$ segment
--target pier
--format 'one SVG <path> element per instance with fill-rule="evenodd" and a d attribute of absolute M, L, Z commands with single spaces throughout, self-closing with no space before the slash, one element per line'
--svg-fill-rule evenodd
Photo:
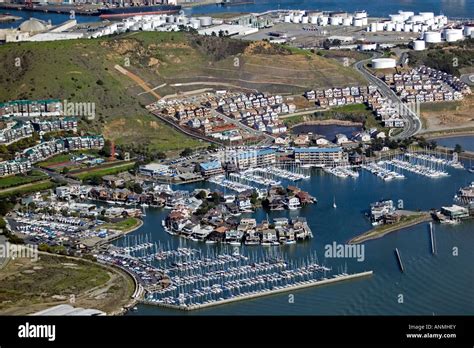
<path fill-rule="evenodd" d="M 343 281 L 359 279 L 373 275 L 373 271 L 368 271 L 359 273 L 336 275 L 334 277 L 329 279 L 313 280 L 278 288 L 259 291 L 256 291 L 252 293 L 238 295 L 231 298 L 218 300 L 216 301 L 206 303 L 191 305 L 175 305 L 162 303 L 146 300 L 142 300 L 139 302 L 146 304 L 154 305 L 166 308 L 187 311 L 191 311 L 227 304 L 239 301 L 253 299 L 271 295 L 274 295 L 288 292 L 312 287 L 325 285 Z"/>
<path fill-rule="evenodd" d="M 401 258 L 398 248 L 397 249 L 396 247 L 395 252 L 398 262 L 399 266 L 401 271 L 404 272 L 404 268 Z"/>

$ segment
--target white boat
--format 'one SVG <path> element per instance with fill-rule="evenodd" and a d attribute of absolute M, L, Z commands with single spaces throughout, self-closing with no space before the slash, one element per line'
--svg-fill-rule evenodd
<path fill-rule="evenodd" d="M 335 200 L 335 196 L 333 202 L 333 207 L 334 209 L 338 207 L 337 206 Z"/>
<path fill-rule="evenodd" d="M 212 240 L 208 240 L 204 243 L 209 244 L 217 244 L 217 241 Z"/>

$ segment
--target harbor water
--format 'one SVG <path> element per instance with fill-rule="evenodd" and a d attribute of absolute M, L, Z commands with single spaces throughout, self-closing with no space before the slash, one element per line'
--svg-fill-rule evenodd
<path fill-rule="evenodd" d="M 335 139 L 336 134 L 343 134 L 350 138 L 359 132 L 363 130 L 361 126 L 352 126 L 330 125 L 322 125 L 300 124 L 302 125 L 297 125 L 291 129 L 293 134 L 305 134 L 311 132 L 311 133 L 323 136 L 331 141 Z"/>
<path fill-rule="evenodd" d="M 445 147 L 452 148 L 454 148 L 457 144 L 461 145 L 462 149 L 468 151 L 473 151 L 474 153 L 474 136 L 470 135 L 471 136 L 458 136 L 439 139 L 435 139 L 438 145 Z"/>
<path fill-rule="evenodd" d="M 411 210 L 426 210 L 452 204 L 453 196 L 459 188 L 474 181 L 474 175 L 464 170 L 448 168 L 449 177 L 433 179 L 407 172 L 405 180 L 384 181 L 364 170 L 358 178 L 339 178 L 312 168 L 312 179 L 299 181 L 296 185 L 317 198 L 318 203 L 296 211 L 281 211 L 267 212 L 259 210 L 253 214 L 258 220 L 283 216 L 290 217 L 305 216 L 315 237 L 311 240 L 293 245 L 277 247 L 245 246 L 238 248 L 242 254 L 256 254 L 274 247 L 288 259 L 303 258 L 316 251 L 320 262 L 337 271 L 347 266 L 348 273 L 374 270 L 374 275 L 369 278 L 302 290 L 189 312 L 184 312 L 147 305 L 139 305 L 138 310 L 128 315 L 340 315 L 465 315 L 474 313 L 474 295 L 472 291 L 474 284 L 474 221 L 467 221 L 455 226 L 434 224 L 437 254 L 432 255 L 429 225 L 425 223 L 389 234 L 382 238 L 365 242 L 365 259 L 360 262 L 355 258 L 325 258 L 325 246 L 334 243 L 341 244 L 372 227 L 365 213 L 370 203 L 382 199 L 403 200 L 404 208 Z M 143 227 L 132 234 L 151 236 L 153 240 L 172 247 L 184 246 L 206 250 L 234 251 L 234 247 L 199 243 L 168 235 L 161 227 L 161 221 L 170 210 L 147 208 Z M 397 247 L 402 255 L 405 272 L 401 274 L 394 251 Z M 179 187 L 191 190 L 198 187 L 219 188 L 207 182 Z M 289 301 L 289 294 L 294 295 L 294 302 Z M 337 203 L 337 208 L 332 207 L 334 198 Z M 400 304 L 400 294 L 404 300 Z"/>
<path fill-rule="evenodd" d="M 361 3 L 348 0 L 321 0 L 317 1 L 311 0 L 255 0 L 255 4 L 247 4 L 224 7 L 212 4 L 183 9 L 186 15 L 193 15 L 217 13 L 226 13 L 263 12 L 271 10 L 283 9 L 306 10 L 347 11 L 351 12 L 361 10 L 366 10 L 371 17 L 386 17 L 390 14 L 396 13 L 400 10 L 423 12 L 429 11 L 455 18 L 470 18 L 474 17 L 474 0 L 415 0 L 411 1 L 399 0 L 393 0 L 389 2 L 379 1 L 374 1 Z M 0 13 L 9 13 L 15 16 L 18 16 L 25 20 L 31 17 L 38 18 L 46 21 L 51 20 L 52 24 L 59 24 L 69 19 L 68 15 L 62 14 L 8 10 L 0 9 Z M 94 16 L 75 16 L 79 23 L 84 22 L 99 21 L 100 19 Z M 11 23 L 0 23 L 0 28 L 18 27 L 22 20 Z"/>

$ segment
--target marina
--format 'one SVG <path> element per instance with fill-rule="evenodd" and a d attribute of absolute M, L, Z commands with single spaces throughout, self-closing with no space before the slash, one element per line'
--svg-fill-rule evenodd
<path fill-rule="evenodd" d="M 282 183 L 281 182 L 255 175 L 253 175 L 251 170 L 248 170 L 241 173 L 231 173 L 229 176 L 234 179 L 239 180 L 237 181 L 242 182 L 250 184 L 250 185 L 254 183 L 257 184 L 264 186 L 272 186 L 279 185 Z"/>
<path fill-rule="evenodd" d="M 346 272 L 330 275 L 332 269 L 318 264 L 316 255 L 311 255 L 302 260 L 286 261 L 277 254 L 269 253 L 263 257 L 247 256 L 234 252 L 233 254 L 201 255 L 188 256 L 185 261 L 172 264 L 172 269 L 162 264 L 163 272 L 169 276 L 171 281 L 170 286 L 157 291 L 148 292 L 145 296 L 143 303 L 181 310 L 195 310 L 227 303 L 310 287 L 372 275 L 372 271 L 350 274 Z"/>
<path fill-rule="evenodd" d="M 392 160 L 388 160 L 381 163 L 385 163 L 393 167 L 405 170 L 413 173 L 431 178 L 439 178 L 449 176 L 449 173 L 442 168 L 441 165 L 434 164 L 430 162 L 431 164 L 427 165 L 424 160 L 420 162 L 416 160 L 413 162 L 406 161 L 398 158 L 393 158 Z"/>
<path fill-rule="evenodd" d="M 458 169 L 465 169 L 463 165 L 459 161 L 452 159 L 453 160 L 449 160 L 446 158 L 444 159 L 433 155 L 420 153 L 411 153 L 409 152 L 405 154 L 406 158 L 417 160 L 421 162 L 422 163 L 432 162 L 432 163 L 445 166 L 449 166 Z"/>
<path fill-rule="evenodd" d="M 361 168 L 366 170 L 380 178 L 384 180 L 385 181 L 389 181 L 395 179 L 404 179 L 405 177 L 404 175 L 394 170 L 389 169 L 387 165 L 387 162 L 383 161 L 378 161 L 380 162 L 374 163 L 374 162 L 361 165 Z"/>
<path fill-rule="evenodd" d="M 355 179 L 359 177 L 359 173 L 358 172 L 353 170 L 349 167 L 345 166 L 340 166 L 338 167 L 330 167 L 324 168 L 324 172 L 337 176 L 335 177 L 344 178 L 350 177 Z"/>
<path fill-rule="evenodd" d="M 274 167 L 267 167 L 269 168 L 261 169 L 263 168 L 258 168 L 252 169 L 253 172 L 261 176 L 267 176 L 271 175 L 271 176 L 291 181 L 297 181 L 310 178 L 310 175 L 305 174 L 297 172 L 294 172 L 286 169 Z"/>
<path fill-rule="evenodd" d="M 230 176 L 228 180 L 224 175 L 218 175 L 208 179 L 208 181 L 219 186 L 241 193 L 248 190 L 253 190 L 253 187 L 245 184 L 240 183 L 236 181 L 230 180 L 233 178 L 231 177 Z"/>

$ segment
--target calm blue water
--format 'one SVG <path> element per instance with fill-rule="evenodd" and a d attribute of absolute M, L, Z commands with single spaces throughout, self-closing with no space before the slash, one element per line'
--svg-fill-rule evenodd
<path fill-rule="evenodd" d="M 328 140 L 333 141 L 336 135 L 340 133 L 345 135 L 351 137 L 362 130 L 362 127 L 358 126 L 350 126 L 328 125 L 300 125 L 292 128 L 292 133 L 296 134 L 307 133 L 311 132 L 315 134 L 321 135 L 327 138 Z"/>
<path fill-rule="evenodd" d="M 0 23 L 0 29 L 9 28 L 15 28 L 19 26 L 23 21 L 31 18 L 35 18 L 47 21 L 51 20 L 52 25 L 56 25 L 62 23 L 70 19 L 70 16 L 66 14 L 46 13 L 40 12 L 20 11 L 0 9 L 0 14 L 5 13 L 9 13 L 14 16 L 23 18 L 14 22 L 4 23 Z M 101 20 L 98 17 L 94 16 L 76 16 L 77 23 L 96 22 Z"/>
<path fill-rule="evenodd" d="M 185 14 L 196 14 L 226 12 L 261 12 L 278 9 L 336 10 L 352 11 L 361 10 L 366 10 L 370 16 L 381 17 L 385 17 L 400 10 L 423 11 L 431 11 L 437 14 L 442 13 L 450 17 L 474 18 L 474 0 L 402 0 L 380 1 L 366 1 L 358 2 L 350 0 L 276 0 L 256 0 L 255 4 L 251 4 L 234 6 L 223 7 L 215 5 L 207 5 L 185 10 Z M 0 13 L 8 12 L 14 15 L 27 19 L 33 17 L 45 20 L 51 20 L 53 24 L 59 24 L 69 19 L 68 15 L 55 14 L 49 13 L 27 12 L 8 10 L 0 10 Z M 78 22 L 85 22 L 98 21 L 98 17 L 88 16 L 77 16 Z M 6 23 L 0 24 L 0 28 L 4 28 L 17 27 L 21 20 L 13 23 Z"/>
<path fill-rule="evenodd" d="M 428 225 L 423 224 L 390 234 L 380 239 L 365 243 L 365 262 L 358 262 L 354 259 L 324 259 L 326 264 L 336 269 L 346 263 L 350 272 L 373 270 L 376 274 L 371 278 L 293 292 L 296 303 L 288 304 L 288 294 L 278 295 L 216 307 L 185 314 L 179 311 L 167 310 L 152 306 L 140 305 L 138 311 L 129 315 L 338 315 L 423 315 L 474 314 L 474 294 L 472 290 L 474 283 L 474 220 L 455 226 L 434 225 L 439 253 L 435 256 L 430 253 Z M 299 183 L 300 187 L 318 198 L 318 204 L 307 207 L 297 212 L 282 211 L 269 213 L 269 217 L 302 215 L 306 217 L 316 237 L 303 244 L 281 247 L 281 251 L 289 258 L 303 257 L 316 250 L 321 262 L 324 255 L 324 246 L 333 242 L 344 243 L 350 238 L 372 228 L 364 214 L 370 203 L 383 198 L 403 199 L 407 210 L 428 209 L 452 203 L 452 197 L 459 187 L 474 180 L 474 175 L 462 170 L 449 169 L 451 177 L 434 180 L 406 173 L 407 179 L 400 181 L 384 182 L 364 170 L 358 179 L 340 179 L 313 169 L 312 179 Z M 161 221 L 169 211 L 158 209 L 149 209 L 143 227 L 133 234 L 151 234 L 155 240 L 175 246 L 180 244 L 203 249 L 219 247 L 188 241 L 166 234 L 161 227 Z M 393 252 L 396 247 L 400 250 L 406 270 L 404 274 L 400 272 Z M 242 247 L 243 253 L 262 251 L 262 247 Z M 256 213 L 258 221 L 265 218 L 267 214 L 262 209 Z M 187 185 L 189 189 L 201 186 L 213 188 L 211 184 Z M 399 304 L 396 298 L 401 293 L 405 303 Z M 452 251 L 455 246 L 459 249 L 459 256 L 453 256 Z M 332 208 L 333 196 L 337 203 L 337 209 Z"/>
<path fill-rule="evenodd" d="M 278 9 L 324 10 L 330 11 L 338 10 L 349 11 L 366 10 L 371 17 L 385 17 L 389 14 L 396 13 L 400 10 L 409 10 L 418 12 L 429 11 L 437 14 L 442 13 L 450 17 L 455 17 L 470 18 L 474 17 L 474 0 L 401 0 L 379 1 L 328 0 L 256 0 L 254 4 L 224 7 L 213 5 L 198 7 L 188 11 L 196 14 L 200 13 L 231 12 L 261 12 Z"/>
<path fill-rule="evenodd" d="M 469 151 L 474 151 L 474 136 L 470 135 L 472 136 L 466 136 L 452 137 L 439 139 L 435 139 L 437 143 L 438 144 L 442 146 L 450 148 L 454 148 L 457 144 L 461 145 L 462 149 Z"/>

